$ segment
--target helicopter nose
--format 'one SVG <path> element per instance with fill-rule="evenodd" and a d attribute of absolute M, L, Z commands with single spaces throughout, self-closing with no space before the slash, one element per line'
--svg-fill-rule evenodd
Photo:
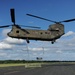
<path fill-rule="evenodd" d="M 6 34 L 9 35 L 7 36 L 11 37 L 10 32 Z"/>
<path fill-rule="evenodd" d="M 9 36 L 9 33 L 6 34 Z"/>

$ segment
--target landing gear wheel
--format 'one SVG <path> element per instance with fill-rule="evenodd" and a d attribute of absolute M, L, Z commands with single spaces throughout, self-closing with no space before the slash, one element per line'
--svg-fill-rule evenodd
<path fill-rule="evenodd" d="M 54 44 L 54 41 L 52 41 L 51 44 Z"/>
<path fill-rule="evenodd" d="M 27 42 L 28 43 L 30 43 L 28 39 Z"/>
<path fill-rule="evenodd" d="M 27 43 L 29 43 L 31 42 L 27 39 L 26 38 Z"/>
<path fill-rule="evenodd" d="M 55 40 L 54 40 L 50 43 L 53 44 L 54 44 Z"/>

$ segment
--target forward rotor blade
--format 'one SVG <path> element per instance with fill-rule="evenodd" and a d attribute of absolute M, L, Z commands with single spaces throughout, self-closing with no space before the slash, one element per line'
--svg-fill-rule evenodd
<path fill-rule="evenodd" d="M 26 15 L 38 18 L 44 20 L 56 23 L 58 22 L 47 19 L 37 16 L 30 14 L 26 14 Z"/>
<path fill-rule="evenodd" d="M 10 26 L 8 25 L 4 26 L 0 26 L 0 28 L 5 28 Z"/>
<path fill-rule="evenodd" d="M 75 21 L 75 19 L 71 19 L 69 20 L 59 21 L 62 22 L 68 22 Z"/>
<path fill-rule="evenodd" d="M 15 26 L 15 10 L 14 9 L 10 9 L 11 19 Z"/>

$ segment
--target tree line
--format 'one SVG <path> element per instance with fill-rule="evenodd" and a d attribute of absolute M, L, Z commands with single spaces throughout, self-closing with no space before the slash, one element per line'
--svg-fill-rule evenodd
<path fill-rule="evenodd" d="M 53 60 L 55 61 L 46 60 L 42 61 L 32 60 L 0 60 L 0 64 L 4 64 L 15 63 L 35 63 L 44 62 L 48 63 L 59 62 L 75 62 L 75 61 L 59 61 Z"/>

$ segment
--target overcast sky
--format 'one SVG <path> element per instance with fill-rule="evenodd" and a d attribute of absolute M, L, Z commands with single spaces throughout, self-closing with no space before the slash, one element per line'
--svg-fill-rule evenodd
<path fill-rule="evenodd" d="M 21 59 L 30 60 L 35 60 L 37 56 L 38 57 L 42 57 L 44 61 L 45 60 L 71 60 L 75 61 L 75 22 L 70 22 L 68 23 L 63 23 L 65 27 L 65 35 L 64 35 L 59 39 L 54 43 L 56 44 L 51 44 L 50 42 L 44 41 L 45 42 L 41 41 L 30 41 L 30 44 L 26 44 L 26 40 L 18 39 L 11 38 L 7 36 L 7 34 L 11 29 L 11 27 L 2 29 L 0 29 L 0 60 L 14 59 L 16 60 L 20 59 L 23 60 Z M 0 25 L 10 25 L 12 24 L 10 14 L 10 9 L 13 8 L 15 9 L 16 24 L 23 25 L 27 25 L 28 27 L 28 25 L 41 27 L 41 29 L 45 29 L 46 30 L 50 24 L 54 24 L 53 23 L 39 19 L 27 16 L 26 14 L 28 13 L 42 17 L 55 21 L 61 21 L 69 19 L 75 18 L 75 0 L 0 0 Z"/>

